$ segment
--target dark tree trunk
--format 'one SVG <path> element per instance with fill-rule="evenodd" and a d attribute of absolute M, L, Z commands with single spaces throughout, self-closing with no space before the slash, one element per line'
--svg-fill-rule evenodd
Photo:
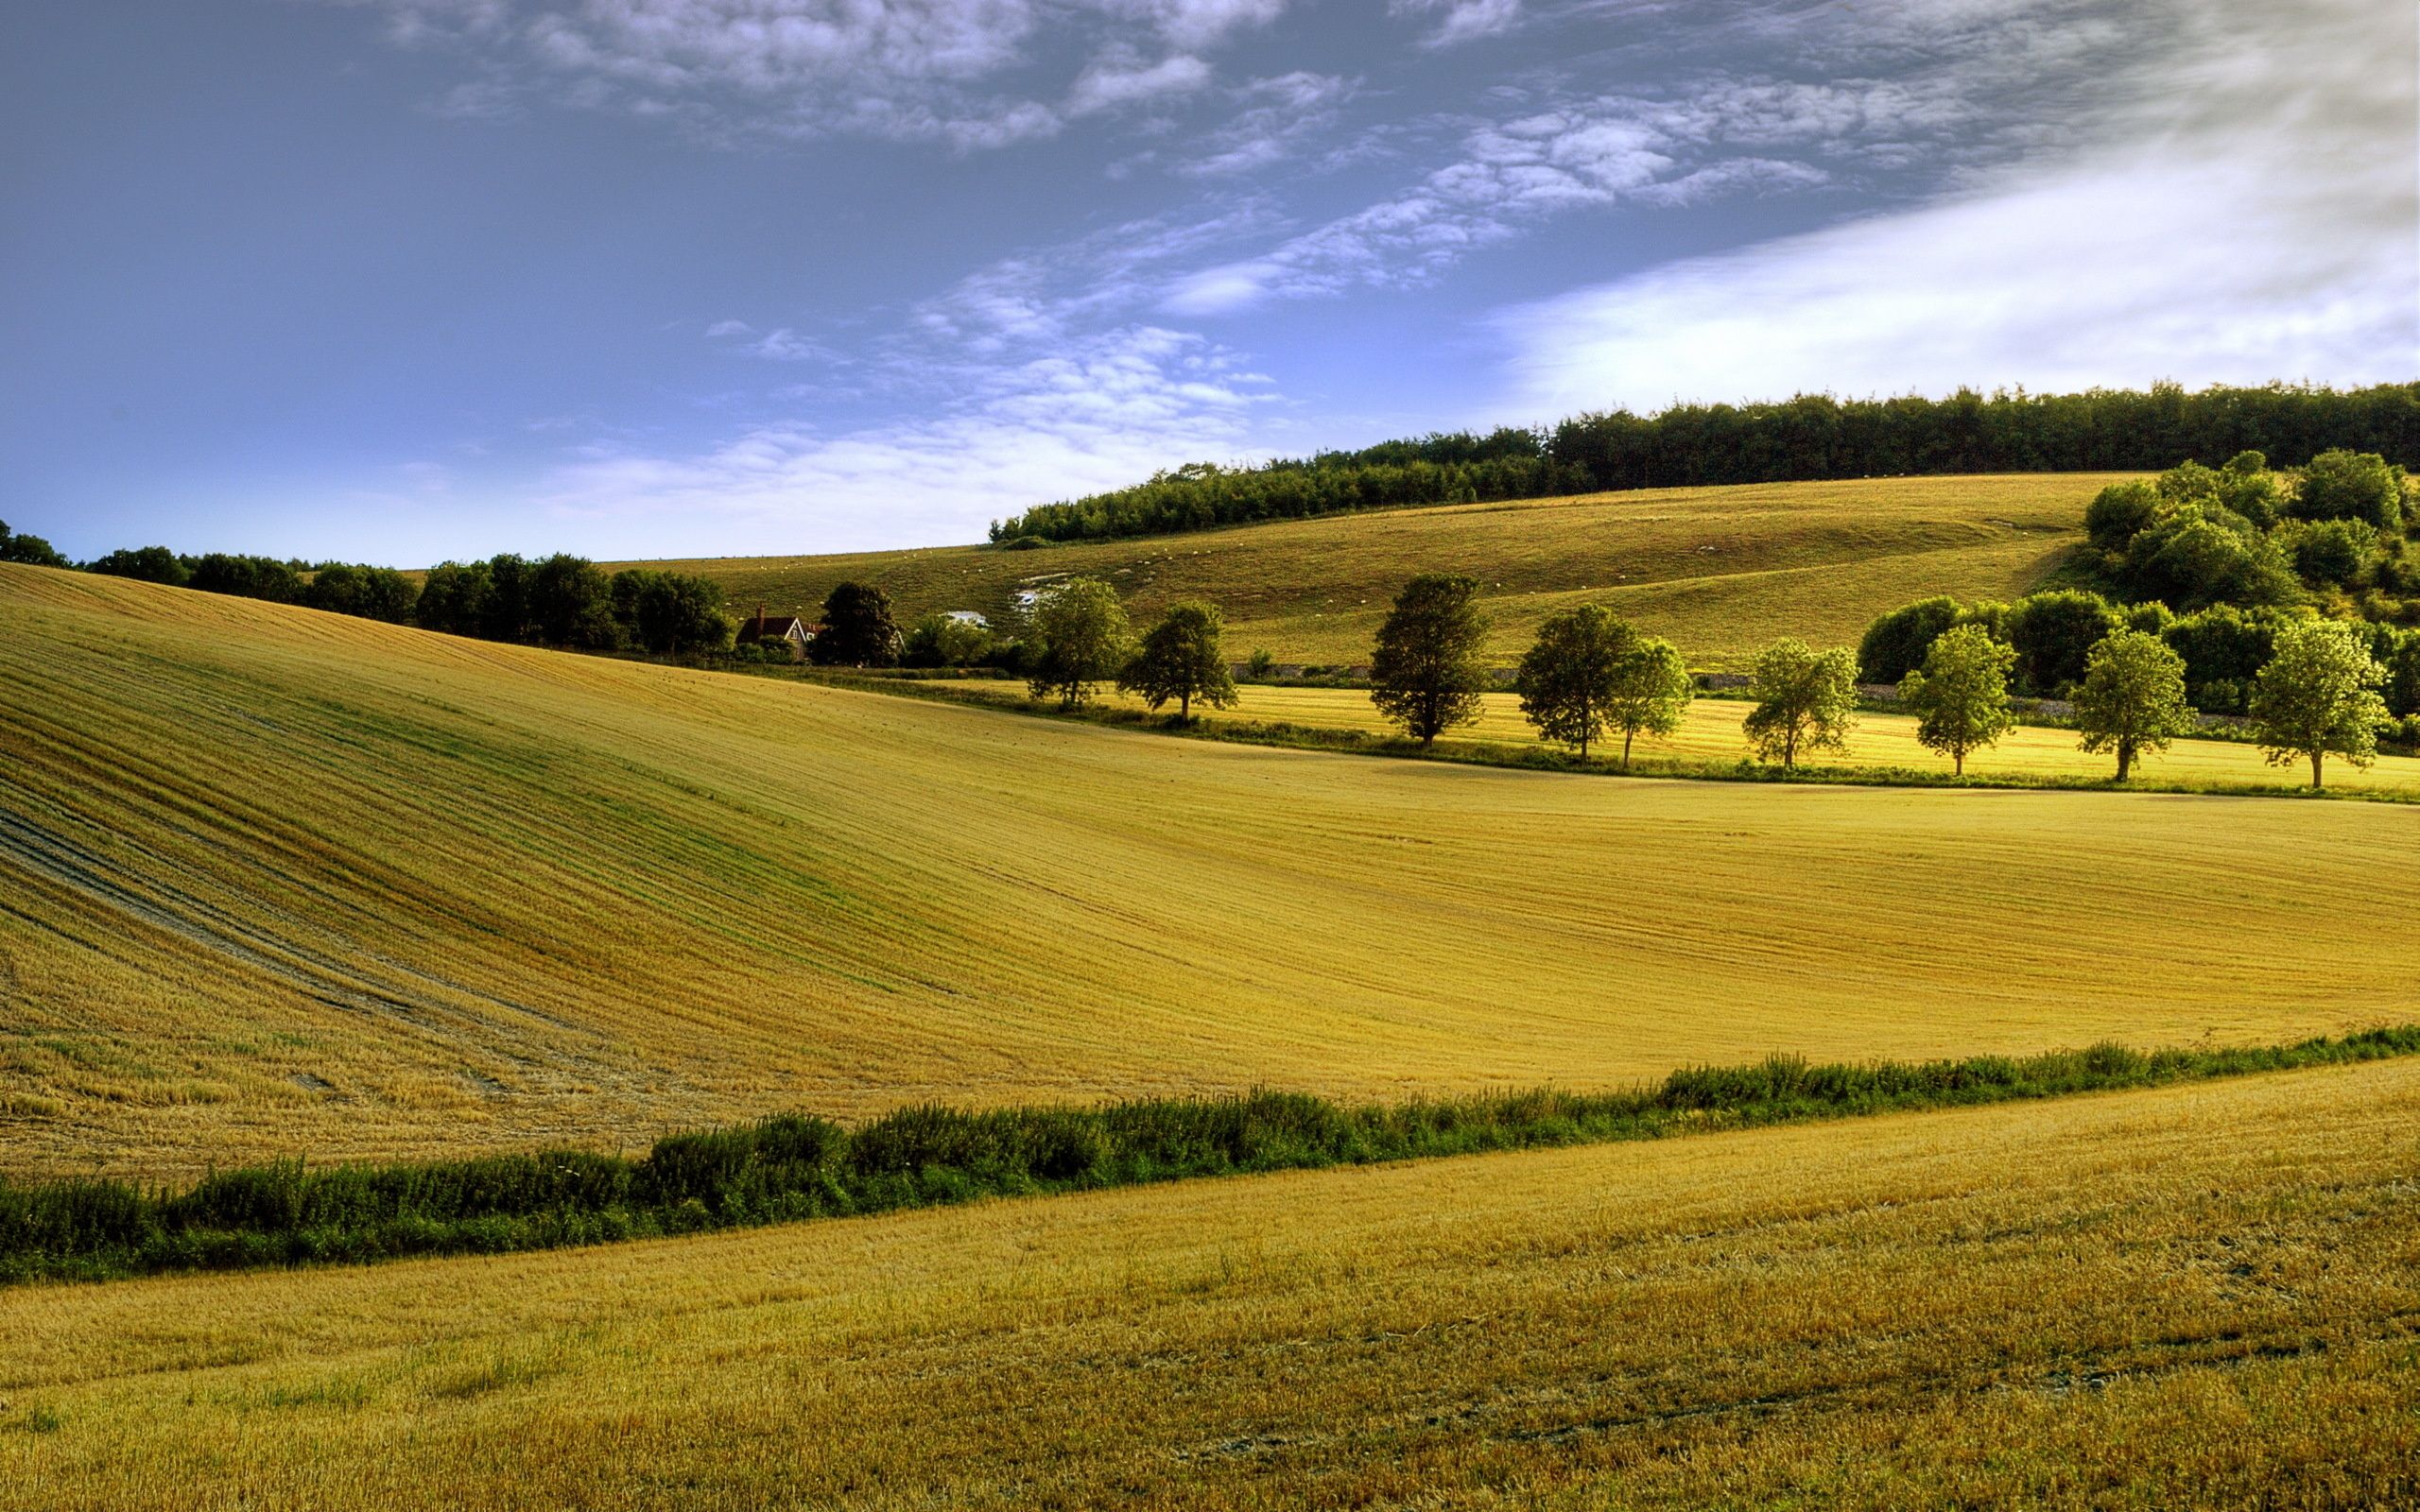
<path fill-rule="evenodd" d="M 1624 770 L 1629 770 L 1631 764 L 1632 746 L 1635 731 L 1626 727 L 1622 759 L 1622 766 Z"/>
<path fill-rule="evenodd" d="M 2315 790 L 2323 786 L 2322 771 L 2324 759 L 2324 750 L 2316 748 L 2311 752 L 2312 783 Z"/>
<path fill-rule="evenodd" d="M 2132 741 L 2121 739 L 2118 746 L 2118 763 L 2117 781 L 2122 782 L 2128 780 L 2133 755 Z"/>

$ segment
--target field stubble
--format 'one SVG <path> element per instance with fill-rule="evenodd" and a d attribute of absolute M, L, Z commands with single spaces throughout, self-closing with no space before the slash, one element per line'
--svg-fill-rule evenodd
<path fill-rule="evenodd" d="M 2149 1091 L 1714 1137 L 1132 1190 L 549 1255 L 0 1292 L 0 1507 L 145 1509 L 252 1505 L 678 1508 L 1153 1505 L 1198 1507 L 2005 1504 L 2307 1507 L 2398 1504 L 2420 1493 L 2420 1199 L 2411 1131 L 2420 1120 L 2420 1065 L 2401 1061 Z"/>

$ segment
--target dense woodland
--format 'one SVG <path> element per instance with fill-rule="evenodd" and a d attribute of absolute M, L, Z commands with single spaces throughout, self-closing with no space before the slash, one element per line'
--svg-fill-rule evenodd
<path fill-rule="evenodd" d="M 2243 451 L 2260 451 L 2279 466 L 2298 467 L 2329 447 L 2374 453 L 2420 468 L 2420 383 L 2346 390 L 2290 385 L 2187 391 L 2175 385 L 2066 395 L 1962 391 L 1943 401 L 1913 397 L 1842 402 L 1822 394 L 1753 404 L 1681 404 L 1646 417 L 1623 410 L 1577 416 L 1547 429 L 1500 428 L 1486 435 L 1455 432 L 1243 468 L 1195 463 L 1125 489 L 1035 507 L 992 525 L 992 540 L 1004 543 L 1104 539 L 1388 507 L 1493 501 L 1608 490 L 1886 476 L 2021 472 L 2154 471 L 2186 456 L 2214 467 Z"/>

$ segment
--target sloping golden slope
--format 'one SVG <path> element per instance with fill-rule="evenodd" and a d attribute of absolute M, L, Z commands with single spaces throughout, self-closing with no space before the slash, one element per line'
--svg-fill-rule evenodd
<path fill-rule="evenodd" d="M 758 603 L 812 613 L 837 581 L 854 577 L 884 586 L 905 617 L 954 608 L 1011 615 L 1017 593 L 1064 575 L 1097 575 L 1115 584 L 1139 617 L 1184 597 L 1204 597 L 1222 606 L 1236 656 L 1265 646 L 1282 662 L 1363 663 L 1388 602 L 1409 576 L 1433 570 L 1476 576 L 1493 628 L 1486 650 L 1499 663 L 1515 662 L 1546 615 L 1582 601 L 1607 601 L 1649 631 L 1673 639 L 1694 668 L 1746 666 L 1758 647 L 1786 633 L 1824 644 L 1852 644 L 1876 613 L 1933 593 L 2013 599 L 2037 586 L 2082 538 L 2083 511 L 2095 491 L 2122 474 L 2018 474 L 1934 478 L 1902 478 L 1651 490 L 1371 512 L 1012 552 L 973 546 L 827 556 L 705 559 L 663 564 L 713 576 L 744 610 Z"/>
<path fill-rule="evenodd" d="M 1546 1080 L 1591 1086 L 1784 1047 L 1830 1057 L 2288 1035 L 2411 1017 L 2420 973 L 2389 878 L 2420 851 L 2420 812 L 2377 806 L 2068 794 L 1899 792 L 1603 782 L 1176 742 L 898 699 L 484 644 L 314 613 L 43 570 L 0 568 L 0 1115 L 6 1167 L 176 1170 L 278 1150 L 348 1155 L 569 1139 L 634 1143 L 666 1126 L 801 1104 L 846 1114 L 925 1097 L 968 1102 L 1287 1084 L 1357 1095 Z"/>

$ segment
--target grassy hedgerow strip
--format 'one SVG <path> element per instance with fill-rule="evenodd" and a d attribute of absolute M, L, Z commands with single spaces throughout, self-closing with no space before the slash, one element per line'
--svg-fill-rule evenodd
<path fill-rule="evenodd" d="M 1666 1137 L 1914 1108 L 1970 1106 L 2386 1058 L 2420 1053 L 2420 1023 L 2269 1047 L 2135 1051 L 2113 1044 L 2025 1057 L 1813 1065 L 1789 1055 L 1740 1067 L 1682 1069 L 1652 1087 L 1595 1094 L 1547 1090 L 1361 1107 L 1270 1090 L 1234 1097 L 1132 1102 L 1088 1108 L 903 1109 L 854 1130 L 804 1113 L 663 1138 L 641 1159 L 566 1149 L 441 1162 L 308 1167 L 300 1160 L 211 1175 L 185 1191 L 147 1190 L 109 1178 L 0 1185 L 0 1280 L 100 1280 L 173 1271 L 223 1270 L 464 1253 L 500 1253 L 1185 1178 Z"/>

